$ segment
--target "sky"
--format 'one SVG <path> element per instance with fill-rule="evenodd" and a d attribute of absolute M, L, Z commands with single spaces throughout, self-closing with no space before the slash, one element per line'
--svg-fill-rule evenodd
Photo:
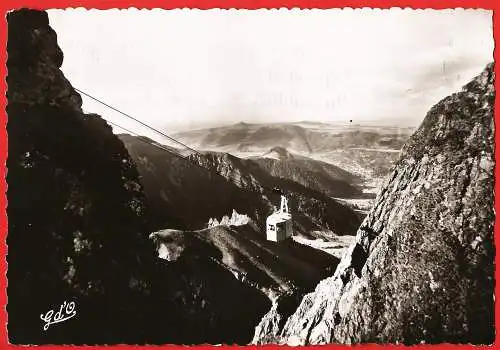
<path fill-rule="evenodd" d="M 413 10 L 409 9 L 255 10 L 99 10 L 69 9 L 65 10 L 49 10 L 50 23 L 57 33 L 58 42 L 64 53 L 63 72 L 72 85 L 141 120 L 165 131 L 171 131 L 241 122 L 282 122 L 306 120 L 324 122 L 364 122 L 397 123 L 417 126 L 430 108 L 441 99 L 458 90 L 493 60 L 492 10 Z M 84 109 L 139 132 L 138 126 L 126 121 L 116 113 L 84 97 Z"/>

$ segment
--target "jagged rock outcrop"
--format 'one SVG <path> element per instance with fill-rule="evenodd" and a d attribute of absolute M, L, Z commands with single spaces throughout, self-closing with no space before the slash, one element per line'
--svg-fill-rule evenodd
<path fill-rule="evenodd" d="M 243 214 L 239 214 L 236 210 L 233 209 L 231 217 L 225 216 L 223 216 L 220 222 L 215 218 L 210 218 L 208 224 L 208 228 L 209 228 L 221 225 L 228 226 L 240 226 L 244 225 L 249 224 L 251 220 L 250 219 L 247 215 Z"/>
<path fill-rule="evenodd" d="M 444 99 L 431 109 L 420 127 L 403 148 L 401 156 L 377 197 L 373 208 L 357 232 L 356 243 L 346 253 L 333 276 L 319 283 L 314 292 L 304 297 L 299 307 L 272 339 L 257 337 L 253 342 L 276 342 L 292 344 L 302 344 L 382 342 L 413 344 L 422 342 L 431 343 L 451 342 L 458 343 L 491 344 L 494 339 L 494 253 L 493 233 L 494 213 L 493 208 L 494 170 L 494 71 L 491 63 L 483 72 L 460 91 Z"/>
<path fill-rule="evenodd" d="M 276 342 L 285 323 L 289 316 L 294 313 L 298 305 L 299 305 L 304 294 L 298 293 L 281 295 L 273 299 L 273 303 L 271 308 L 262 318 L 257 326 L 256 325 L 254 336 L 252 340 L 252 344 L 262 345 L 264 344 Z"/>
<path fill-rule="evenodd" d="M 214 335 L 209 332 L 210 327 L 224 325 L 226 340 L 230 337 L 247 344 L 252 340 L 252 332 L 259 321 L 271 307 L 271 301 L 278 296 L 282 299 L 288 300 L 311 290 L 316 283 L 333 271 L 339 259 L 327 254 L 289 240 L 280 244 L 266 240 L 266 236 L 250 225 L 241 226 L 219 226 L 197 231 L 184 231 L 168 229 L 152 233 L 149 238 L 156 244 L 158 256 L 166 261 L 169 268 L 182 271 L 186 279 L 198 276 L 192 269 L 202 269 L 205 279 L 194 279 L 192 283 L 201 287 L 194 289 L 195 300 L 205 300 L 207 310 L 218 310 L 211 318 L 202 318 L 207 314 L 194 309 L 199 315 L 195 320 L 205 320 L 194 325 L 206 331 L 205 335 L 213 344 Z M 190 341 L 195 331 L 177 326 L 176 328 Z M 197 304 L 188 302 L 184 307 L 185 314 L 195 316 L 195 312 L 190 311 Z M 282 310 L 285 303 L 280 303 L 278 310 Z M 215 328 L 211 333 L 220 332 L 220 328 Z M 183 296 L 189 301 L 189 294 Z M 293 293 L 290 297 L 282 296 Z M 184 321 L 182 314 L 179 321 Z M 298 299 L 293 306 L 298 305 Z"/>
<path fill-rule="evenodd" d="M 209 228 L 213 227 L 218 226 L 220 225 L 219 221 L 215 218 L 210 218 L 207 227 L 208 225 L 208 229 Z"/>

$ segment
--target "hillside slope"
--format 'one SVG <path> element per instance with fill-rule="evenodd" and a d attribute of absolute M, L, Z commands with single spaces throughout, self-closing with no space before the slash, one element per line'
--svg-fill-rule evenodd
<path fill-rule="evenodd" d="M 320 282 L 313 293 L 307 295 L 283 327 L 277 330 L 264 321 L 258 327 L 255 342 L 279 342 L 293 344 L 304 344 L 378 342 L 398 342 L 407 344 L 452 342 L 457 343 L 491 344 L 494 339 L 494 245 L 493 241 L 494 137 L 494 73 L 492 64 L 461 91 L 444 99 L 431 109 L 420 127 L 404 147 L 400 158 L 376 199 L 375 205 L 358 230 L 355 244 L 346 253 L 333 276 Z M 265 329 L 272 329 L 274 334 L 266 334 Z"/>
<path fill-rule="evenodd" d="M 176 261 L 182 256 L 197 255 L 217 260 L 240 280 L 271 297 L 286 293 L 310 291 L 320 280 L 333 272 L 339 260 L 331 255 L 322 252 L 304 245 L 299 244 L 291 240 L 279 243 L 267 241 L 264 233 L 256 231 L 250 224 L 242 226 L 219 226 L 197 231 L 162 230 L 151 234 L 150 238 L 156 243 L 157 250 L 169 261 Z"/>
<path fill-rule="evenodd" d="M 151 220 L 156 229 L 167 227 L 188 230 L 195 230 L 205 227 L 211 217 L 220 217 L 230 213 L 234 209 L 240 213 L 245 213 L 256 219 L 264 219 L 259 215 L 264 215 L 272 209 L 256 194 L 242 192 L 240 188 L 227 179 L 215 173 L 196 165 L 196 163 L 160 149 L 136 137 L 121 133 L 120 138 L 124 143 L 137 165 L 145 191 L 150 203 Z"/>
<path fill-rule="evenodd" d="M 219 226 L 197 231 L 183 231 L 168 229 L 152 233 L 150 237 L 155 244 L 159 256 L 168 261 L 167 266 L 174 268 L 181 266 L 182 270 L 186 270 L 184 263 L 194 261 L 201 267 L 216 266 L 223 269 L 233 277 L 233 281 L 222 282 L 225 290 L 229 290 L 236 295 L 226 296 L 219 292 L 217 302 L 226 302 L 227 306 L 218 317 L 228 321 L 227 326 L 228 331 L 238 334 L 249 343 L 255 326 L 267 311 L 277 309 L 291 312 L 293 307 L 296 307 L 301 297 L 312 290 L 317 283 L 334 271 L 340 260 L 331 255 L 291 240 L 279 243 L 267 241 L 264 233 L 257 230 L 251 224 L 241 226 Z M 220 273 L 215 274 L 211 273 L 206 275 L 211 277 L 209 289 L 215 291 Z M 231 310 L 238 310 L 238 319 L 230 321 L 234 316 Z M 237 281 L 241 282 L 240 288 L 231 287 Z M 242 305 L 238 305 L 240 297 L 246 298 Z M 243 287 L 253 288 L 253 293 Z M 199 325 L 206 329 L 207 325 Z"/>
<path fill-rule="evenodd" d="M 311 236 L 313 230 L 330 230 L 339 235 L 354 234 L 360 222 L 360 216 L 351 209 L 320 192 L 290 180 L 272 176 L 252 160 L 238 158 L 227 153 L 207 152 L 200 155 L 192 155 L 190 159 L 185 159 L 164 151 L 137 138 L 129 135 L 119 135 L 137 164 L 146 193 L 150 201 L 156 229 L 167 227 L 185 230 L 196 230 L 206 227 L 209 219 L 230 214 L 234 208 L 239 213 L 247 215 L 262 229 L 267 215 L 271 214 L 281 198 L 271 190 L 276 187 L 285 191 L 289 197 L 291 207 L 294 212 L 296 232 Z"/>

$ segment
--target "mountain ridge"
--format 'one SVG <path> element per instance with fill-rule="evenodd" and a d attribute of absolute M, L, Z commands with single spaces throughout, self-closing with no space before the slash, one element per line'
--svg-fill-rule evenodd
<path fill-rule="evenodd" d="M 139 140 L 131 136 L 119 135 L 137 164 L 148 197 L 153 203 L 153 210 L 157 210 L 154 216 L 161 217 L 179 218 L 177 221 L 167 222 L 158 221 L 157 228 L 167 227 L 188 230 L 204 228 L 210 218 L 224 216 L 234 209 L 239 213 L 247 215 L 263 229 L 265 218 L 273 212 L 280 199 L 271 189 L 278 187 L 288 193 L 296 219 L 296 230 L 305 233 L 310 231 L 323 229 L 330 230 L 339 235 L 352 234 L 360 221 L 360 216 L 352 210 L 317 190 L 285 178 L 274 177 L 252 160 L 239 158 L 233 155 L 219 152 L 206 152 L 191 155 L 188 159 L 183 159 Z"/>

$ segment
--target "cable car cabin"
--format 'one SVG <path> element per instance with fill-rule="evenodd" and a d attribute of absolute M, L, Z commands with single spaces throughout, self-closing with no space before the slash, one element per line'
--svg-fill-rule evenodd
<path fill-rule="evenodd" d="M 276 212 L 270 216 L 266 219 L 267 233 L 267 240 L 277 242 L 283 241 L 292 236 L 292 223 L 291 218 L 288 219 L 281 217 L 276 216 Z"/>
<path fill-rule="evenodd" d="M 280 210 L 275 212 L 269 216 L 266 221 L 266 232 L 267 240 L 277 242 L 283 241 L 287 239 L 293 235 L 292 222 L 292 217 L 290 212 L 289 212 L 287 200 L 285 196 L 281 196 L 281 203 Z"/>

